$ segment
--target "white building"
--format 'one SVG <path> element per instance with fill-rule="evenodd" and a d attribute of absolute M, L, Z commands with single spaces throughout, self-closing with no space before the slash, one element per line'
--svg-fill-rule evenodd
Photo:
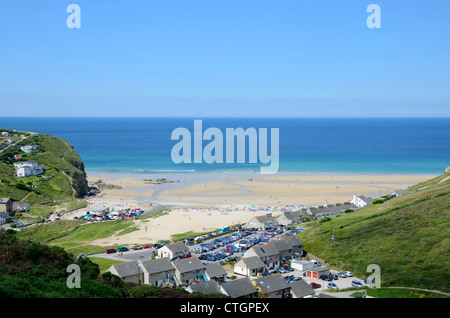
<path fill-rule="evenodd" d="M 44 173 L 43 167 L 36 161 L 35 160 L 31 160 L 29 161 L 21 162 L 13 165 L 15 166 L 16 172 L 17 177 L 25 177 L 34 175 L 38 175 Z"/>
<path fill-rule="evenodd" d="M 364 207 L 373 203 L 374 199 L 368 197 L 362 196 L 358 196 L 354 195 L 352 200 L 349 202 L 355 205 L 360 208 Z"/>
<path fill-rule="evenodd" d="M 21 146 L 20 148 L 23 152 L 28 153 L 36 153 L 37 151 L 37 150 L 36 146 L 27 145 L 25 146 Z"/>

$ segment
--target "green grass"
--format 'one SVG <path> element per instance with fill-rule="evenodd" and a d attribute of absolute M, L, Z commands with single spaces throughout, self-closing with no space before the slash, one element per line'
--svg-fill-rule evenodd
<path fill-rule="evenodd" d="M 89 257 L 90 260 L 94 263 L 98 265 L 99 265 L 100 273 L 104 273 L 109 267 L 115 264 L 124 263 L 121 261 L 114 260 L 98 257 Z"/>
<path fill-rule="evenodd" d="M 348 270 L 354 272 L 357 277 L 365 278 L 369 275 L 366 271 L 368 264 L 378 264 L 381 269 L 381 275 L 382 287 L 397 286 L 403 286 L 446 291 L 450 291 L 448 269 L 449 265 L 450 243 L 449 235 L 450 223 L 450 185 L 448 181 L 440 184 L 435 183 L 425 190 L 395 198 L 380 204 L 370 206 L 352 213 L 342 215 L 323 224 L 311 222 L 306 226 L 310 229 L 298 235 L 304 244 L 305 250 L 325 260 L 328 266 L 342 270 Z M 331 247 L 331 234 L 335 235 L 336 239 Z"/>

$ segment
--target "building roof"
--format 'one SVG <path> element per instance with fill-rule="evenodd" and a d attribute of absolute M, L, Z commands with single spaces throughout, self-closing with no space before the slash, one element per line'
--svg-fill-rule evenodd
<path fill-rule="evenodd" d="M 251 294 L 257 293 L 249 278 L 242 278 L 240 279 L 236 279 L 232 281 L 225 282 L 221 284 L 221 287 L 228 296 L 232 298 L 236 298 L 245 296 Z"/>
<path fill-rule="evenodd" d="M 188 251 L 189 249 L 184 243 L 180 242 L 176 242 L 174 243 L 170 243 L 164 246 L 165 247 L 167 247 L 172 253 L 176 253 L 181 252 Z"/>
<path fill-rule="evenodd" d="M 205 267 L 202 263 L 198 258 L 199 257 L 191 257 L 189 258 L 185 258 L 176 260 L 172 262 L 173 266 L 181 273 L 190 272 L 196 270 L 204 269 Z"/>
<path fill-rule="evenodd" d="M 153 274 L 158 273 L 174 270 L 174 268 L 171 262 L 170 262 L 169 258 L 158 258 L 160 259 L 149 260 L 141 262 L 142 265 L 149 274 Z"/>
<path fill-rule="evenodd" d="M 283 216 L 290 220 L 294 220 L 300 217 L 301 217 L 301 212 L 297 211 L 293 211 L 291 212 L 285 212 L 279 216 L 279 217 Z"/>
<path fill-rule="evenodd" d="M 138 261 L 131 261 L 123 263 L 115 264 L 110 267 L 115 268 L 115 269 L 120 277 L 130 276 L 133 275 L 137 275 L 138 273 L 143 271 L 139 270 Z"/>
<path fill-rule="evenodd" d="M 263 216 L 258 216 L 254 217 L 258 222 L 263 223 L 277 223 L 277 221 L 274 217 L 266 215 L 261 215 Z"/>
<path fill-rule="evenodd" d="M 314 267 L 313 267 L 307 270 L 311 271 L 318 272 L 328 271 L 329 269 L 323 266 L 316 266 Z"/>
<path fill-rule="evenodd" d="M 274 274 L 276 275 L 272 275 L 257 279 L 254 281 L 256 285 L 260 290 L 264 292 L 265 291 L 270 293 L 276 291 L 290 288 L 290 286 L 283 277 L 279 274 Z"/>
<path fill-rule="evenodd" d="M 193 292 L 198 292 L 205 295 L 212 294 L 221 294 L 221 292 L 219 286 L 216 281 L 212 280 L 210 281 L 205 281 L 195 284 L 189 285 L 188 289 Z"/>
<path fill-rule="evenodd" d="M 266 257 L 280 254 L 273 244 L 263 244 L 265 245 L 260 245 L 252 247 L 251 250 L 253 250 L 259 258 Z"/>
<path fill-rule="evenodd" d="M 269 245 L 273 245 L 278 252 L 286 251 L 288 250 L 292 250 L 293 248 L 293 247 L 290 243 L 290 241 L 284 240 L 276 240 L 268 243 Z"/>
<path fill-rule="evenodd" d="M 252 257 L 245 257 L 240 260 L 237 264 L 239 264 L 241 261 L 247 268 L 251 269 L 254 269 L 265 268 L 265 264 L 263 263 L 259 257 L 255 256 L 250 256 Z"/>
<path fill-rule="evenodd" d="M 289 236 L 282 237 L 278 240 L 282 241 L 286 241 L 289 245 L 293 247 L 296 246 L 303 246 L 303 244 L 297 236 L 293 235 L 289 235 Z"/>
<path fill-rule="evenodd" d="M 310 285 L 303 280 L 299 280 L 291 283 L 289 283 L 291 287 L 291 291 L 296 297 L 301 298 L 305 297 L 306 296 L 313 295 L 315 294 L 314 290 L 310 287 Z"/>
<path fill-rule="evenodd" d="M 210 263 L 212 264 L 205 265 L 205 270 L 209 277 L 222 277 L 227 274 L 226 270 L 218 263 Z"/>
<path fill-rule="evenodd" d="M 374 200 L 373 198 L 362 196 L 358 196 L 358 198 L 368 204 L 372 204 Z"/>

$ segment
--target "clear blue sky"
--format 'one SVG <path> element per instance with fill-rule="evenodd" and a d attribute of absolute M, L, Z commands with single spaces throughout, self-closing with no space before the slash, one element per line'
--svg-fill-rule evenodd
<path fill-rule="evenodd" d="M 0 116 L 213 116 L 450 116 L 450 1 L 379 0 L 135 0 L 16 0 L 3 2 L 0 6 Z M 70 29 L 66 27 L 67 5 L 77 3 L 81 9 L 81 29 Z M 368 29 L 366 6 L 376 2 L 381 8 L 381 29 Z"/>

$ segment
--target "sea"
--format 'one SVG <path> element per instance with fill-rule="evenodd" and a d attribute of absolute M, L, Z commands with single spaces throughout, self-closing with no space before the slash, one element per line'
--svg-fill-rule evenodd
<path fill-rule="evenodd" d="M 87 172 L 168 174 L 173 173 L 191 173 L 260 171 L 260 166 L 269 166 L 258 159 L 257 163 L 248 163 L 248 148 L 244 163 L 175 163 L 171 157 L 172 149 L 180 141 L 171 139 L 172 132 L 177 128 L 185 128 L 190 132 L 192 139 L 192 160 L 194 145 L 194 120 L 201 120 L 203 131 L 209 128 L 218 128 L 223 134 L 224 156 L 225 157 L 226 128 L 255 128 L 258 133 L 260 128 L 267 128 L 268 134 L 267 142 L 270 155 L 271 135 L 271 128 L 279 128 L 279 173 L 389 174 L 441 174 L 450 163 L 450 118 L 174 118 L 102 118 L 32 117 L 0 117 L 0 128 L 30 131 L 47 134 L 62 138 L 70 142 L 83 160 Z M 204 140 L 201 145 L 205 147 L 210 141 Z"/>

